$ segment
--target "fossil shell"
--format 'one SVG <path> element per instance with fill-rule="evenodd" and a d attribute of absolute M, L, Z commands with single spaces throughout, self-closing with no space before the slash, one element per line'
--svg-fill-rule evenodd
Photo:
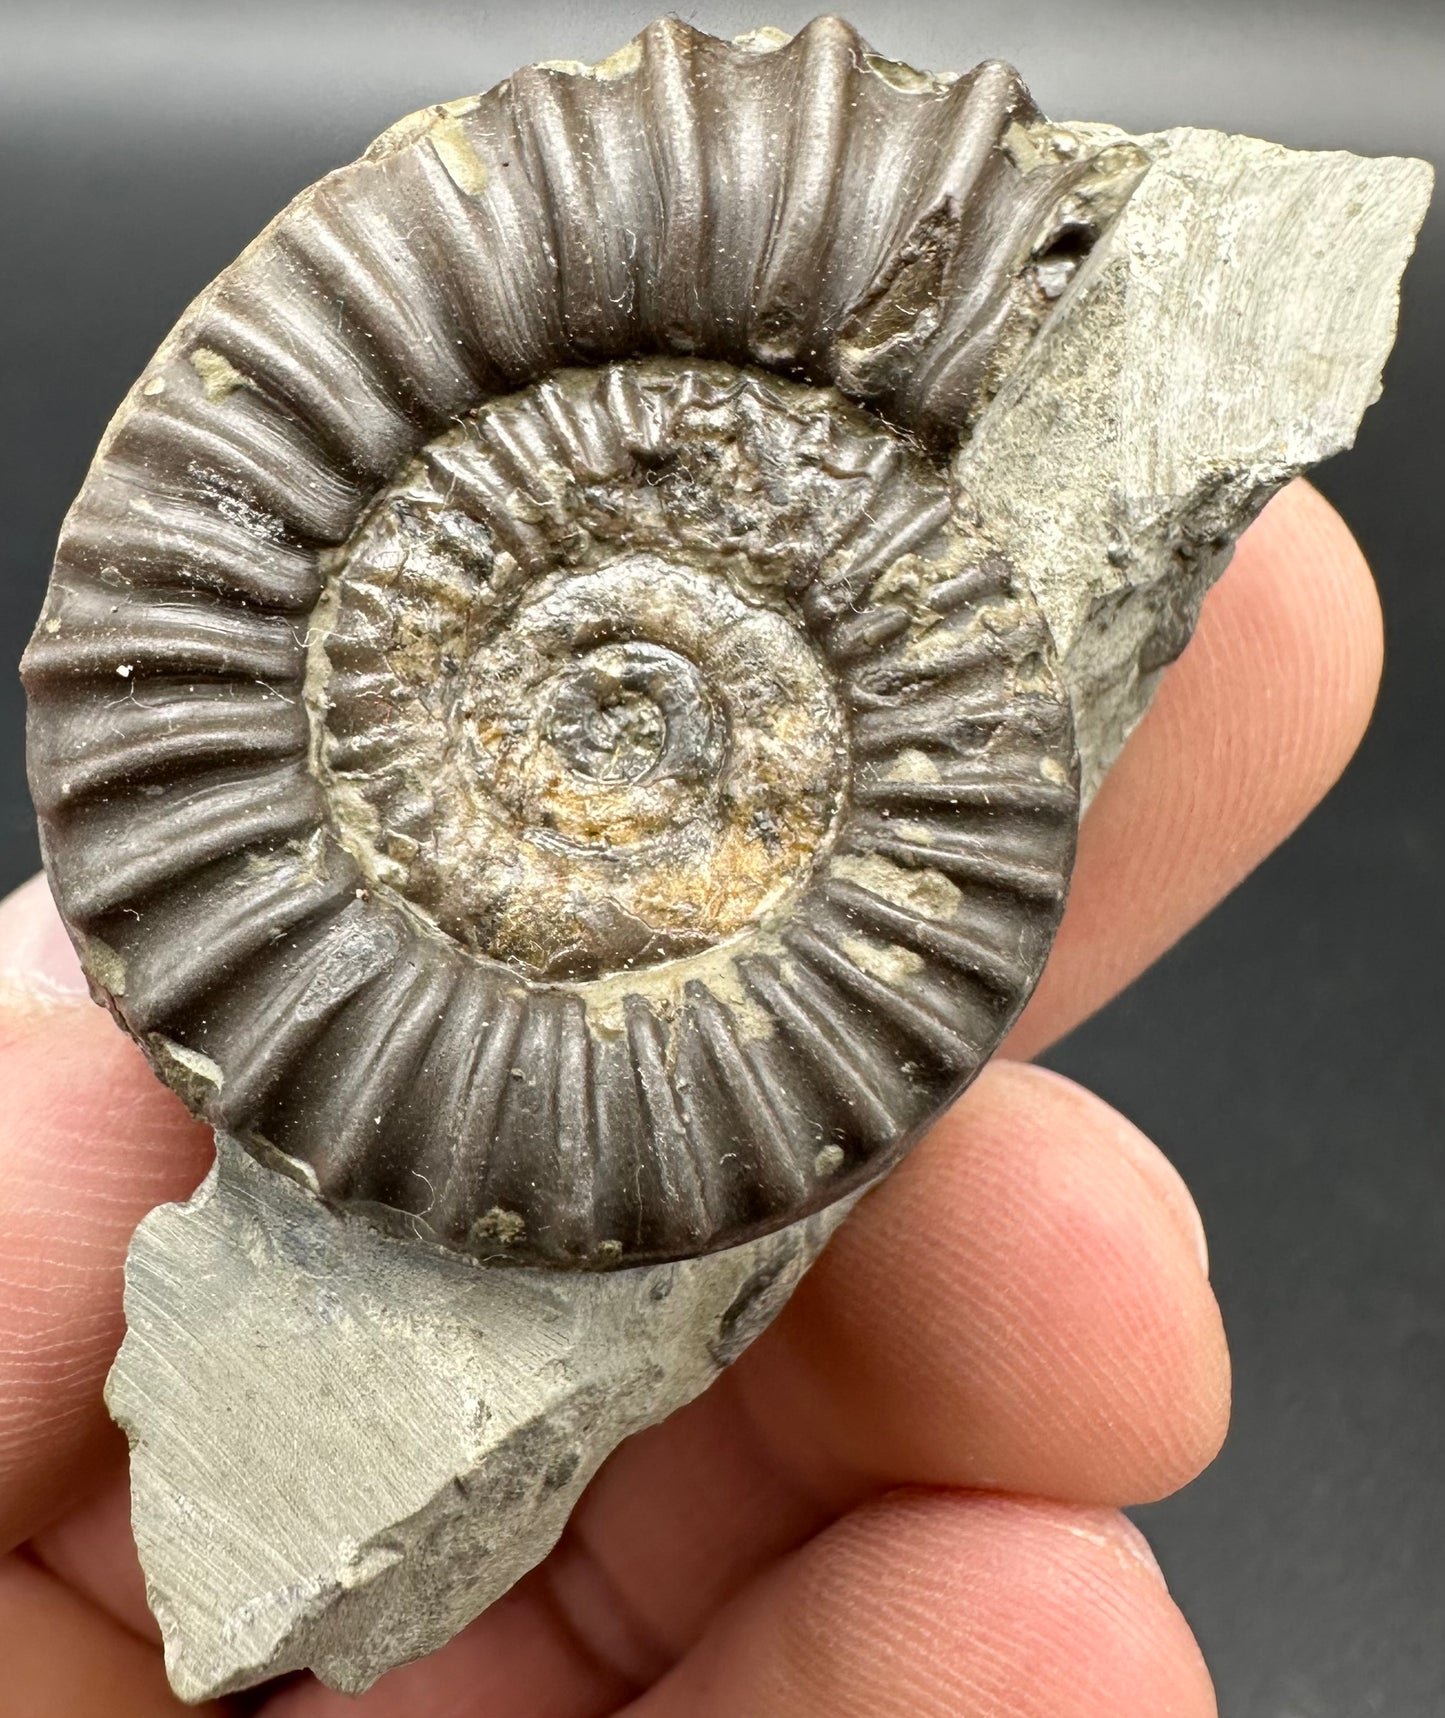
<path fill-rule="evenodd" d="M 892 1163 L 988 1058 L 1036 980 L 1062 908 L 1078 810 L 1070 712 L 1038 609 L 949 480 L 948 457 L 1125 195 L 1129 165 L 1047 128 L 1007 67 L 936 79 L 877 59 L 846 24 L 824 18 L 790 41 L 766 32 L 729 45 L 663 21 L 601 67 L 529 67 L 486 96 L 427 109 L 298 198 L 190 308 L 116 416 L 64 529 L 48 599 L 26 658 L 31 779 L 53 884 L 95 987 L 192 1107 L 336 1200 L 400 1229 L 487 1257 L 592 1268 L 706 1252 L 762 1233 L 854 1190 Z"/>

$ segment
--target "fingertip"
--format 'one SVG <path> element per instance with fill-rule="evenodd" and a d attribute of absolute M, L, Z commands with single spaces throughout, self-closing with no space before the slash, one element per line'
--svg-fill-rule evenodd
<path fill-rule="evenodd" d="M 1163 1152 L 1115 1108 L 1063 1075 L 1025 1064 L 1000 1063 L 989 1069 L 964 1104 L 940 1124 L 902 1197 L 942 1202 L 972 1220 L 958 1244 L 956 1269 L 979 1286 L 970 1370 L 980 1382 L 975 1424 L 992 1430 L 973 1455 L 998 1488 L 1088 1503 L 1120 1505 L 1155 1501 L 1193 1480 L 1216 1457 L 1228 1428 L 1231 1389 L 1228 1347 L 1205 1262 L 1201 1221 L 1189 1190 Z"/>
<path fill-rule="evenodd" d="M 131 1521 L 131 1489 L 123 1461 L 117 1460 L 110 1479 L 97 1487 L 89 1497 L 28 1541 L 25 1551 L 68 1588 L 144 1640 L 159 1646 L 162 1638 L 159 1626 L 147 1603 L 146 1584 L 135 1546 Z"/>
<path fill-rule="evenodd" d="M 200 1707 L 184 1707 L 167 1686 L 161 1655 L 51 1576 L 19 1556 L 0 1559 L 0 1661 L 4 1666 L 4 1690 L 0 1703 L 5 1714 L 42 1714 L 50 1718 L 170 1718 L 188 1713 L 221 1718 L 221 1708 L 209 1702 Z"/>
<path fill-rule="evenodd" d="M 1383 664 L 1383 623 L 1377 588 L 1362 552 L 1340 515 L 1313 486 L 1299 480 L 1278 494 L 1239 543 L 1233 562 L 1206 601 L 1197 637 L 1165 679 L 1135 755 L 1111 796 L 1137 806 L 1141 799 L 1130 772 L 1146 771 L 1155 793 L 1168 791 L 1163 773 L 1190 759 L 1186 860 L 1208 852 L 1215 890 L 1231 887 L 1297 825 L 1337 780 L 1357 748 L 1373 712 Z"/>
<path fill-rule="evenodd" d="M 1254 616 L 1258 646 L 1281 664 L 1283 679 L 1291 679 L 1289 669 L 1314 670 L 1313 686 L 1299 702 L 1317 720 L 1299 724 L 1296 755 L 1312 765 L 1308 780 L 1321 792 L 1334 782 L 1357 748 L 1372 715 L 1384 664 L 1384 621 L 1378 588 L 1363 552 L 1345 520 L 1317 489 L 1302 478 L 1284 488 L 1242 540 L 1236 559 L 1241 563 L 1231 598 L 1246 636 L 1245 618 Z"/>
<path fill-rule="evenodd" d="M 1110 772 L 1082 825 L 1069 905 L 1043 978 L 1005 1049 L 1009 1056 L 1031 1057 L 1100 1007 L 1198 921 L 1290 834 L 1337 780 L 1360 743 L 1373 709 L 1383 661 L 1383 629 L 1378 594 L 1361 551 L 1338 513 L 1308 484 L 1297 481 L 1279 493 L 1240 541 L 1234 559 L 1205 602 L 1194 640 L 1164 676 L 1153 704 Z"/>
<path fill-rule="evenodd" d="M 1192 1201 L 1162 1154 L 1109 1106 L 1064 1078 L 1026 1065 L 996 1064 L 840 1231 L 768 1339 L 739 1363 L 738 1381 L 788 1461 L 823 1472 L 828 1461 L 873 1479 L 981 1487 L 1121 1506 L 1165 1496 L 1195 1476 L 1217 1453 L 1229 1419 L 1229 1362 L 1219 1310 L 1203 1268 Z"/>
<path fill-rule="evenodd" d="M 1046 1718 L 1215 1718 L 1213 1688 L 1196 1644 L 1136 1530 L 1114 1513 L 1022 1499 L 936 1493 L 898 1493 L 855 1511 L 779 1566 L 727 1609 L 697 1650 L 637 1706 L 639 1718 L 687 1712 L 690 1718 L 745 1711 L 753 1718 L 864 1718 L 942 1718 L 960 1712 Z"/>
<path fill-rule="evenodd" d="M 88 997 L 88 985 L 75 950 L 57 912 L 43 873 L 30 878 L 0 902 L 0 1005 L 21 1006 L 60 1001 L 75 1001 Z"/>
<path fill-rule="evenodd" d="M 156 1079 L 138 1049 L 108 1014 L 89 1000 L 43 880 L 37 877 L 0 905 L 0 1087 L 6 1106 L 0 1140 L 0 1453 L 0 1550 L 13 1546 L 110 1473 L 124 1444 L 106 1416 L 101 1396 L 104 1377 L 122 1333 L 122 1275 L 126 1247 L 137 1221 L 158 1202 L 188 1195 L 207 1171 L 210 1135 Z"/>
<path fill-rule="evenodd" d="M 1056 1071 L 1028 1063 L 1003 1061 L 988 1071 L 990 1082 L 1016 1106 L 1025 1106 L 1034 1097 L 1057 1103 L 1064 1114 L 1079 1119 L 1086 1131 L 1097 1126 L 1107 1133 L 1110 1144 L 1123 1163 L 1138 1174 L 1149 1192 L 1174 1223 L 1180 1237 L 1204 1279 L 1209 1277 L 1208 1243 L 1201 1213 L 1184 1179 L 1165 1153 L 1129 1120 L 1076 1081 Z"/>

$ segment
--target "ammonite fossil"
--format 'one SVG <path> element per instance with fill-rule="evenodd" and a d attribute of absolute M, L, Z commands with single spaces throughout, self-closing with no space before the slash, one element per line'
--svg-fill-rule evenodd
<path fill-rule="evenodd" d="M 936 80 L 877 59 L 845 24 L 823 19 L 791 41 L 766 32 L 728 45 L 665 21 L 601 67 L 533 66 L 486 95 L 418 113 L 301 197 L 191 307 L 120 409 L 66 524 L 45 610 L 27 656 L 31 776 L 52 881 L 96 989 L 193 1108 L 338 1202 L 402 1230 L 489 1258 L 592 1268 L 702 1253 L 761 1234 L 856 1189 L 890 1165 L 989 1057 L 1035 983 L 1063 906 L 1078 810 L 1070 710 L 1037 606 L 950 475 L 950 455 L 1130 190 L 1133 156 L 1051 131 L 1006 67 Z"/>

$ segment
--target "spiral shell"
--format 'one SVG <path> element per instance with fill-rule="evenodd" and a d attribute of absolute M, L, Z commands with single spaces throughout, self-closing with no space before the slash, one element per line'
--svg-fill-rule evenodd
<path fill-rule="evenodd" d="M 190 308 L 117 414 L 65 527 L 44 612 L 26 657 L 31 779 L 52 881 L 95 988 L 192 1107 L 335 1200 L 399 1229 L 489 1258 L 593 1268 L 702 1253 L 763 1233 L 858 1188 L 891 1164 L 986 1060 L 1033 987 L 1063 907 L 1078 808 L 1071 716 L 1042 616 L 949 476 L 948 459 L 1128 190 L 1121 162 L 1045 126 L 1007 67 L 936 79 L 877 59 L 846 24 L 824 18 L 790 41 L 767 33 L 729 45 L 663 21 L 601 67 L 532 66 L 484 96 L 425 110 L 296 200 Z"/>

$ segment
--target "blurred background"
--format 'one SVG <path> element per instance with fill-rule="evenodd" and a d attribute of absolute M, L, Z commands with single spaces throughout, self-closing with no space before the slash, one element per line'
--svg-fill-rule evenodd
<path fill-rule="evenodd" d="M 1346 780 L 1297 836 L 1139 985 L 1050 1057 L 1122 1108 L 1174 1157 L 1199 1197 L 1238 1370 L 1234 1431 L 1220 1462 L 1187 1493 L 1139 1515 L 1212 1663 L 1226 1718 L 1426 1718 L 1445 1709 L 1445 1067 L 1441 958 L 1445 943 L 1445 599 L 1438 518 L 1445 470 L 1445 198 L 1438 197 L 1406 284 L 1400 345 L 1357 447 L 1316 475 L 1361 539 L 1383 586 L 1391 653 L 1378 718 Z M 663 2 L 529 0 L 525 8 L 431 0 L 2 0 L 0 30 L 0 891 L 19 883 L 39 862 L 23 776 L 22 702 L 14 668 L 42 596 L 55 534 L 110 412 L 187 301 L 307 182 L 351 158 L 402 112 L 486 87 L 529 59 L 602 57 L 650 19 Z M 1136 130 L 1188 123 L 1246 131 L 1297 146 L 1417 154 L 1445 164 L 1445 0 L 978 0 L 949 6 L 856 0 L 846 12 L 887 55 L 936 69 L 996 56 L 1014 61 L 1053 117 L 1107 119 Z M 684 16 L 720 35 L 768 22 L 795 30 L 819 7 L 698 2 Z"/>

